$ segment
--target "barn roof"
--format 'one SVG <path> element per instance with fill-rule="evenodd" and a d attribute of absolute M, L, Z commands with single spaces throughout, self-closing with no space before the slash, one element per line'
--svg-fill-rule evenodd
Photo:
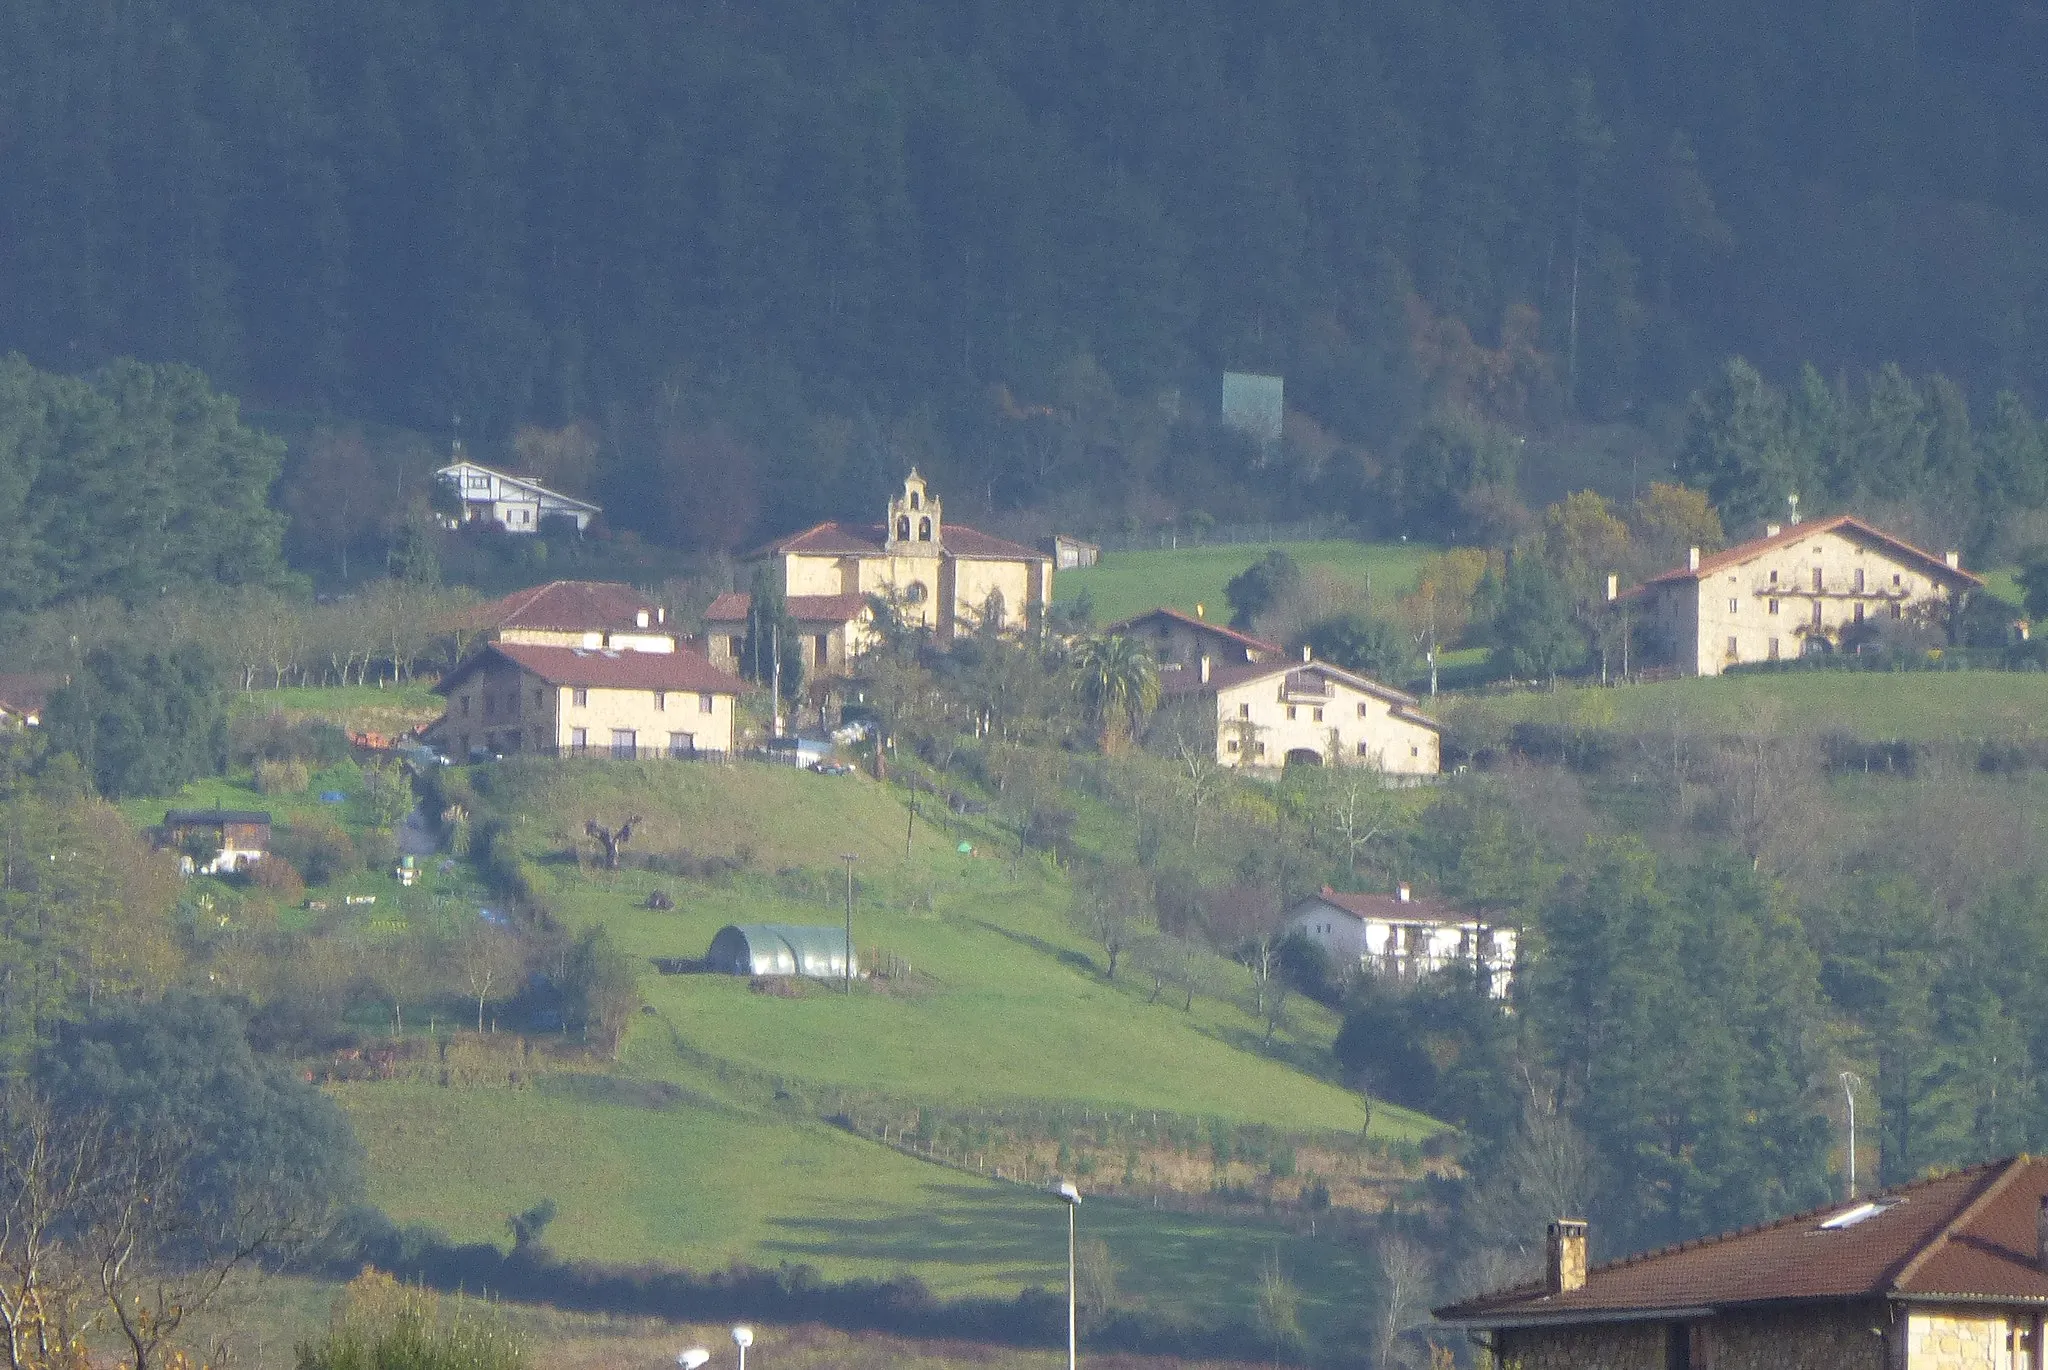
<path fill-rule="evenodd" d="M 1850 514 L 1841 514 L 1782 527 L 1778 532 L 1701 557 L 1699 567 L 1678 566 L 1648 579 L 1644 587 L 1695 581 L 1725 569 L 1743 565 L 1768 553 L 1789 547 L 1817 534 L 1838 533 L 1874 544 L 1900 559 L 1916 562 L 1933 577 L 1969 587 L 1981 587 L 1984 583 L 1979 576 L 1949 565 L 1945 559 L 1896 537 Z"/>
<path fill-rule="evenodd" d="M 629 650 L 592 649 L 499 642 L 467 658 L 432 688 L 444 697 L 491 658 L 506 660 L 556 686 L 657 690 L 738 695 L 744 683 L 692 649 L 680 648 L 673 652 L 641 652 Z"/>
<path fill-rule="evenodd" d="M 1174 608 L 1162 606 L 1111 624 L 1101 631 L 1106 634 L 1123 632 L 1154 619 L 1163 618 L 1203 632 L 1209 633 L 1253 651 L 1276 657 L 1285 654 L 1282 647 L 1227 626 L 1194 616 Z"/>

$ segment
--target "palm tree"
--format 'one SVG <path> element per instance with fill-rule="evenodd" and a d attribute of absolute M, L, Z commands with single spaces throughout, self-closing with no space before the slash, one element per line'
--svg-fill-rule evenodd
<path fill-rule="evenodd" d="M 1119 635 L 1086 638 L 1073 652 L 1074 691 L 1091 721 L 1099 730 L 1105 749 L 1112 749 L 1136 732 L 1143 719 L 1158 703 L 1160 688 L 1157 666 L 1141 642 Z"/>

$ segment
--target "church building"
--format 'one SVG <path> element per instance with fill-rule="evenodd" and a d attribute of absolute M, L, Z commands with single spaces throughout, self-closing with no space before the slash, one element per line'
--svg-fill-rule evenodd
<path fill-rule="evenodd" d="M 822 523 L 759 548 L 747 557 L 750 564 L 768 563 L 774 569 L 790 613 L 804 635 L 807 664 L 813 669 L 838 673 L 864 645 L 869 628 L 867 596 L 893 600 L 907 625 L 929 628 L 942 643 L 986 625 L 1012 631 L 1039 620 L 1051 598 L 1053 562 L 1046 553 L 944 519 L 941 502 L 914 468 L 889 503 L 881 524 Z M 734 664 L 744 635 L 751 597 L 743 592 L 720 595 L 704 616 L 707 645 L 713 661 Z"/>

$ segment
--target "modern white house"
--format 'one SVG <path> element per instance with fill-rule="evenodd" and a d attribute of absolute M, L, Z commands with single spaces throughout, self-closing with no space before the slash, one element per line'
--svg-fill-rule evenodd
<path fill-rule="evenodd" d="M 1321 947 L 1338 969 L 1356 966 L 1366 972 L 1409 981 L 1461 964 L 1484 969 L 1490 996 L 1504 1000 L 1510 991 L 1517 950 L 1517 930 L 1500 926 L 1439 901 L 1415 898 L 1410 886 L 1402 884 L 1391 894 L 1340 893 L 1325 885 L 1318 895 L 1302 901 L 1289 914 L 1287 928 Z"/>
<path fill-rule="evenodd" d="M 511 533 L 536 534 L 544 517 L 559 516 L 572 520 L 578 532 L 584 530 L 595 516 L 602 512 L 601 507 L 548 488 L 533 478 L 513 475 L 463 458 L 458 447 L 456 459 L 436 474 L 454 490 L 462 504 L 462 524 L 498 523 Z"/>

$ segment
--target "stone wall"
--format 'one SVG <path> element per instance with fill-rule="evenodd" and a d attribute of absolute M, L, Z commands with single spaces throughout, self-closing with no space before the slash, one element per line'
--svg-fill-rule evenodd
<path fill-rule="evenodd" d="M 1889 1370 L 1894 1337 L 1872 1333 L 1891 1329 L 1890 1314 L 1880 1301 L 1869 1304 L 1765 1314 L 1733 1314 L 1692 1323 L 1688 1329 L 1693 1370 Z M 1528 1329 L 1500 1333 L 1498 1370 L 1667 1370 L 1669 1323 L 1645 1322 L 1550 1330 Z M 1931 1370 L 2009 1370 L 2004 1362 L 1928 1362 Z M 1922 1370 L 1917 1360 L 1908 1370 Z"/>
<path fill-rule="evenodd" d="M 2017 1323 L 2000 1313 L 1964 1308 L 1960 1309 L 1913 1310 L 1909 1315 L 1907 1370 L 2015 1370 L 2014 1331 L 2031 1328 L 2032 1319 L 2024 1314 Z"/>

